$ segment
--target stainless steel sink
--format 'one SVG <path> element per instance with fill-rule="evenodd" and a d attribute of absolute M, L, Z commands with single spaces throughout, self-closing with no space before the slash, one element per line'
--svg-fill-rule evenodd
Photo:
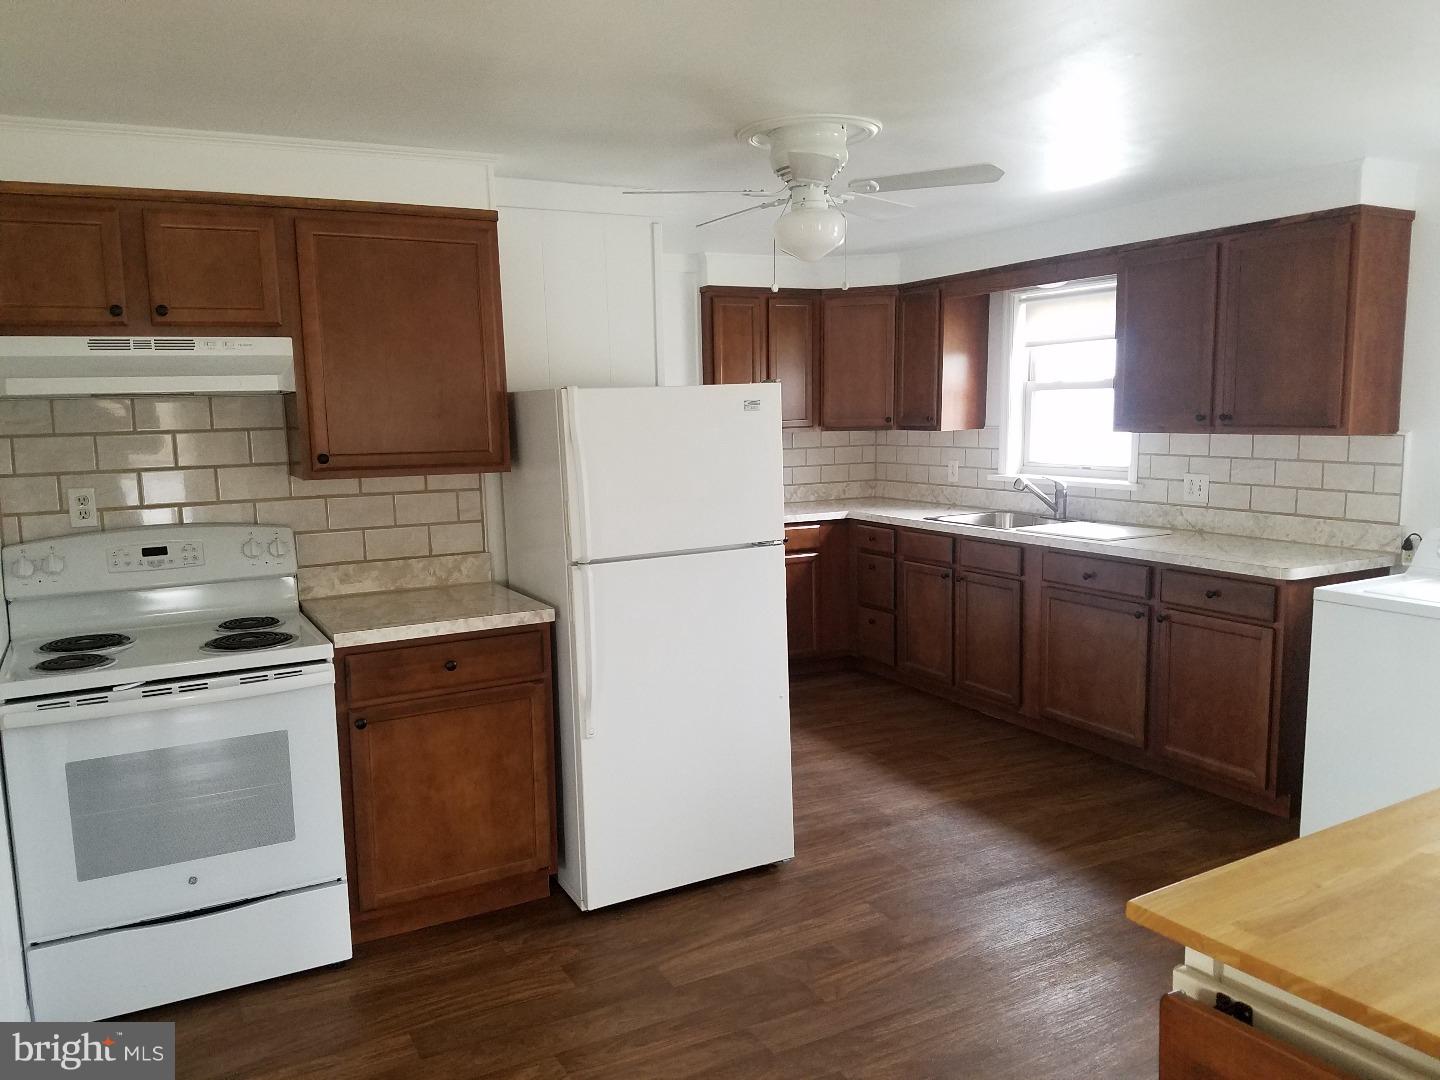
<path fill-rule="evenodd" d="M 1052 523 L 1053 518 L 1028 513 L 1010 512 L 977 512 L 930 516 L 926 520 L 1005 531 Z"/>

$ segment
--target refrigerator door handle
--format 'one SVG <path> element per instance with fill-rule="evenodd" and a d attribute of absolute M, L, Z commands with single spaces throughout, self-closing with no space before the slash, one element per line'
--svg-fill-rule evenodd
<path fill-rule="evenodd" d="M 581 449 L 581 437 L 577 404 L 569 388 L 560 390 L 560 398 L 568 462 L 568 471 L 573 475 L 574 483 L 572 494 L 572 514 L 575 534 L 572 538 L 572 558 L 585 559 L 589 557 L 589 521 L 585 459 Z"/>
<path fill-rule="evenodd" d="M 577 624 L 581 638 L 575 651 L 577 664 L 577 678 L 576 682 L 582 737 L 586 739 L 594 738 L 596 733 L 594 723 L 596 688 L 598 666 L 595 654 L 595 631 L 594 610 L 589 567 L 577 564 L 574 569 L 579 587 L 577 591 L 581 612 Z"/>

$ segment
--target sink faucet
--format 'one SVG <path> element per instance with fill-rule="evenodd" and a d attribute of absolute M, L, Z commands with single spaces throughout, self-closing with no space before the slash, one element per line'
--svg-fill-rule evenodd
<path fill-rule="evenodd" d="M 1049 478 L 1053 486 L 1053 496 L 1048 496 L 1029 479 L 1022 476 L 1014 480 L 1013 489 L 1017 491 L 1026 491 L 1035 496 L 1059 522 L 1066 520 L 1068 499 L 1068 492 L 1066 484 L 1058 479 Z"/>

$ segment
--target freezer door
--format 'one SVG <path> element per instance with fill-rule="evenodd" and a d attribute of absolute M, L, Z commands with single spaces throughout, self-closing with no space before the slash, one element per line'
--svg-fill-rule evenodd
<path fill-rule="evenodd" d="M 577 739 L 580 762 L 582 888 L 569 890 L 583 908 L 592 909 L 794 856 L 782 549 L 767 547 L 576 567 Z"/>
<path fill-rule="evenodd" d="M 780 539 L 784 535 L 779 384 L 623 389 L 564 389 L 563 414 L 572 560 L 581 562 L 727 547 Z"/>

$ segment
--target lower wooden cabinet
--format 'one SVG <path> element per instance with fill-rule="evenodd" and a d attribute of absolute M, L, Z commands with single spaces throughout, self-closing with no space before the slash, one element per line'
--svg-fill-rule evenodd
<path fill-rule="evenodd" d="M 961 689 L 1018 708 L 1021 698 L 1023 592 L 1021 581 L 985 574 L 965 573 L 955 582 L 954 647 L 956 684 Z"/>
<path fill-rule="evenodd" d="M 1161 997 L 1159 1012 L 1159 1080 L 1305 1080 L 1357 1080 L 1352 1074 L 1339 1070 L 1309 1053 L 1177 992 Z"/>
<path fill-rule="evenodd" d="M 820 596 L 819 552 L 798 552 L 785 555 L 787 631 L 788 654 L 793 658 L 810 656 L 818 651 L 817 625 Z"/>
<path fill-rule="evenodd" d="M 1153 748 L 1157 753 L 1180 764 L 1196 768 L 1250 788 L 1264 789 L 1269 781 L 1276 632 L 1270 627 L 1162 607 L 1156 615 L 1155 675 L 1152 699 Z"/>
<path fill-rule="evenodd" d="M 949 684 L 953 677 L 954 608 L 952 572 L 950 568 L 903 560 L 900 564 L 900 622 L 897 660 L 900 669 Z"/>
<path fill-rule="evenodd" d="M 1045 586 L 1042 594 L 1041 715 L 1138 748 L 1145 744 L 1146 696 L 1149 651 L 1149 611 L 1143 603 Z"/>
<path fill-rule="evenodd" d="M 337 652 L 342 779 L 354 935 L 357 941 L 385 936 L 547 895 L 555 861 L 553 726 L 549 627 L 529 627 L 408 644 L 366 647 Z M 542 669 L 519 675 L 512 659 L 517 652 L 542 658 Z M 429 664 L 435 675 L 428 691 L 417 682 L 417 673 Z M 463 664 L 467 689 L 456 690 L 453 680 Z M 392 668 L 394 679 L 378 678 Z M 492 651 L 498 663 L 486 664 Z"/>
<path fill-rule="evenodd" d="M 851 599 L 850 549 L 848 534 L 842 521 L 787 526 L 785 532 L 785 563 L 788 654 L 792 660 L 833 659 L 850 651 Z"/>

